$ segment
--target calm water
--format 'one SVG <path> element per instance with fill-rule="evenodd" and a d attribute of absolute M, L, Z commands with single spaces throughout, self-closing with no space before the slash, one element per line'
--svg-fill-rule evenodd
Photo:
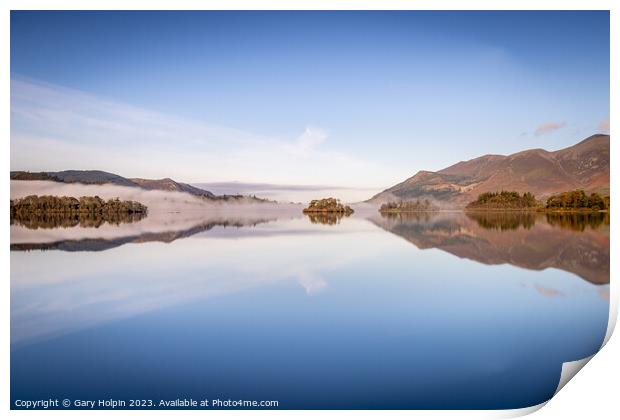
<path fill-rule="evenodd" d="M 339 219 L 269 216 L 219 217 L 155 231 L 140 228 L 125 234 L 122 226 L 48 229 L 11 226 L 11 399 L 130 399 L 173 400 L 177 398 L 210 399 L 279 400 L 279 408 L 519 408 L 549 400 L 557 386 L 563 362 L 584 358 L 598 351 L 606 331 L 609 306 L 609 221 L 602 217 L 442 213 L 403 217 L 361 216 Z"/>

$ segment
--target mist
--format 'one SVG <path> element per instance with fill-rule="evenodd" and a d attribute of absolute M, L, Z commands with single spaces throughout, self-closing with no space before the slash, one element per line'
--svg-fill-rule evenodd
<path fill-rule="evenodd" d="M 147 206 L 149 214 L 143 219 L 130 223 L 122 223 L 118 225 L 105 223 L 98 227 L 75 227 L 59 229 L 40 229 L 32 230 L 20 225 L 11 225 L 11 243 L 46 242 L 92 238 L 110 239 L 147 233 L 157 233 L 184 230 L 198 225 L 225 221 L 245 225 L 268 219 L 301 217 L 302 204 L 257 203 L 245 198 L 233 201 L 210 201 L 182 192 L 151 190 L 107 184 L 102 185 L 71 183 L 62 183 L 50 181 L 11 181 L 10 199 L 18 199 L 30 195 L 72 196 L 78 198 L 82 196 L 98 196 L 106 200 L 116 198 L 137 201 Z"/>

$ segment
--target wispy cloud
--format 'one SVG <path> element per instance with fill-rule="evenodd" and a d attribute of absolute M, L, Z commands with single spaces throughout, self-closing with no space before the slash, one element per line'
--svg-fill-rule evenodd
<path fill-rule="evenodd" d="M 609 133 L 610 129 L 610 120 L 608 117 L 600 122 L 598 126 L 598 130 L 605 133 Z"/>
<path fill-rule="evenodd" d="M 318 146 L 327 140 L 329 134 L 324 130 L 317 127 L 312 127 L 308 126 L 305 130 L 303 134 L 298 138 L 297 143 L 302 149 L 312 149 Z"/>
<path fill-rule="evenodd" d="M 237 180 L 247 182 L 338 185 L 359 187 L 389 184 L 391 171 L 376 164 L 329 147 L 327 130 L 314 126 L 300 128 L 301 135 L 289 139 L 262 135 L 199 121 L 193 121 L 105 99 L 84 92 L 21 78 L 12 78 L 11 83 L 11 169 L 30 170 L 101 169 L 132 177 L 138 176 L 159 178 L 168 176 L 189 182 L 207 182 Z"/>
<path fill-rule="evenodd" d="M 565 122 L 556 122 L 550 121 L 552 122 L 547 122 L 539 125 L 536 129 L 534 133 L 537 136 L 551 133 L 565 126 Z"/>

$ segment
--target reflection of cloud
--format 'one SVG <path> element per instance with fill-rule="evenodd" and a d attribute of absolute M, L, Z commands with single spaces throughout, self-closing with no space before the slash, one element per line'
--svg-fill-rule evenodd
<path fill-rule="evenodd" d="M 600 122 L 598 126 L 598 130 L 605 133 L 609 133 L 610 129 L 610 121 L 608 117 Z"/>
<path fill-rule="evenodd" d="M 323 291 L 329 284 L 321 277 L 314 273 L 308 272 L 300 272 L 298 276 L 299 278 L 299 283 L 305 288 L 307 295 L 315 295 Z"/>
<path fill-rule="evenodd" d="M 567 125 L 563 122 L 548 122 L 542 124 L 537 127 L 535 131 L 535 135 L 539 135 L 548 134 L 561 128 Z"/>
<path fill-rule="evenodd" d="M 536 290 L 542 295 L 548 297 L 557 297 L 565 295 L 561 292 L 557 290 L 540 286 L 536 286 Z"/>
<path fill-rule="evenodd" d="M 310 295 L 318 293 L 328 285 L 320 274 L 377 256 L 377 248 L 360 247 L 353 252 L 342 253 L 342 249 L 350 249 L 350 242 L 379 244 L 383 236 L 362 220 L 351 220 L 335 229 L 310 224 L 304 219 L 285 218 L 271 223 L 232 229 L 229 235 L 213 235 L 211 231 L 167 244 L 155 242 L 135 243 L 101 252 L 11 252 L 11 307 L 12 343 L 23 343 L 40 338 L 56 336 L 114 320 L 124 318 L 194 300 L 232 294 L 282 282 L 299 282 Z"/>

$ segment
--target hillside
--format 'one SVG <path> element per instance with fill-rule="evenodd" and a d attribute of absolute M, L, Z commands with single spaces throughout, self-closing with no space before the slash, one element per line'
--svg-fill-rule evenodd
<path fill-rule="evenodd" d="M 43 180 L 67 183 L 98 184 L 112 184 L 122 186 L 134 187 L 149 190 L 156 190 L 184 192 L 197 196 L 214 199 L 218 197 L 209 191 L 184 183 L 180 183 L 168 178 L 158 180 L 138 178 L 125 178 L 115 174 L 97 170 L 66 170 L 68 171 L 50 172 L 38 172 L 12 171 L 10 175 L 10 180 Z"/>
<path fill-rule="evenodd" d="M 168 178 L 157 180 L 138 178 L 131 178 L 130 181 L 135 183 L 144 189 L 153 190 L 175 191 L 182 192 L 186 192 L 197 196 L 201 196 L 209 198 L 215 198 L 216 196 L 209 191 L 184 183 L 180 183 Z"/>
<path fill-rule="evenodd" d="M 609 193 L 610 156 L 609 135 L 594 135 L 571 147 L 552 152 L 541 149 L 532 149 L 506 156 L 500 155 L 487 155 L 461 162 L 436 172 L 420 171 L 410 178 L 372 197 L 368 202 L 379 204 L 391 201 L 407 200 L 425 198 L 436 200 L 450 206 L 461 207 L 483 193 L 505 190 L 533 193 L 537 198 L 544 199 L 552 194 L 571 190 L 582 189 L 588 192 Z"/>
<path fill-rule="evenodd" d="M 111 184 L 123 186 L 137 187 L 138 185 L 126 178 L 115 174 L 97 170 L 65 170 L 67 171 L 49 172 L 38 172 L 16 171 L 11 171 L 10 180 L 45 180 L 68 183 L 97 184 Z"/>

